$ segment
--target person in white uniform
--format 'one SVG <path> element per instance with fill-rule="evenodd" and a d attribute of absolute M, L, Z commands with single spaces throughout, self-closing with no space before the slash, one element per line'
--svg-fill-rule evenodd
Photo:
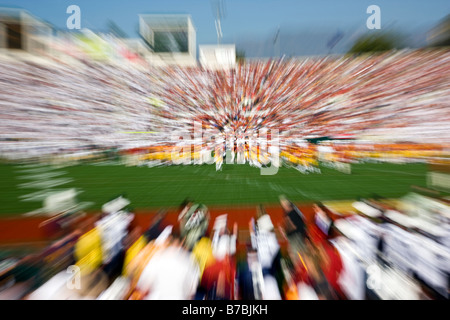
<path fill-rule="evenodd" d="M 137 284 L 137 288 L 142 292 L 146 292 L 145 300 L 190 300 L 194 297 L 200 278 L 200 270 L 198 264 L 188 251 L 175 240 L 166 248 L 156 252 L 144 269 Z"/>

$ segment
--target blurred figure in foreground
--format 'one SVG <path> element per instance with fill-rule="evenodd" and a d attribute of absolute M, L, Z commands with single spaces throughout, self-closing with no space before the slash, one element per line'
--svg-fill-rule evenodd
<path fill-rule="evenodd" d="M 285 214 L 284 219 L 284 230 L 292 252 L 295 253 L 303 249 L 305 245 L 305 241 L 308 236 L 306 222 L 303 214 L 292 202 L 288 200 L 285 196 L 281 195 L 279 198 L 282 207 Z"/>
<path fill-rule="evenodd" d="M 155 252 L 143 270 L 141 275 L 137 284 L 137 288 L 143 295 L 143 300 L 189 300 L 193 299 L 198 286 L 200 271 L 198 264 L 184 245 L 178 238 L 171 237 L 167 246 Z"/>

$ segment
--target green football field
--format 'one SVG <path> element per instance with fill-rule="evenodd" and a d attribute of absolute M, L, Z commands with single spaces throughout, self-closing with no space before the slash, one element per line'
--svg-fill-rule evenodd
<path fill-rule="evenodd" d="M 134 208 L 156 208 L 177 206 L 187 197 L 209 205 L 269 204 L 278 202 L 278 195 L 283 194 L 294 201 L 315 201 L 352 199 L 377 195 L 389 198 L 402 196 L 410 191 L 412 185 L 426 187 L 426 176 L 427 168 L 425 164 L 410 164 L 402 165 L 378 163 L 352 165 L 352 174 L 345 174 L 333 169 L 321 167 L 322 173 L 303 174 L 294 168 L 280 168 L 277 174 L 269 176 L 262 176 L 259 169 L 244 165 L 224 165 L 223 170 L 216 173 L 215 165 L 154 167 L 127 167 L 115 164 L 89 165 L 80 165 L 58 168 L 33 167 L 16 165 L 0 165 L 1 191 L 1 199 L 0 214 L 7 215 L 25 213 L 42 207 L 42 199 L 34 196 L 43 191 L 59 190 L 74 188 L 84 191 L 78 196 L 79 200 L 93 203 L 87 210 L 101 209 L 102 204 L 120 194 L 125 194 Z"/>

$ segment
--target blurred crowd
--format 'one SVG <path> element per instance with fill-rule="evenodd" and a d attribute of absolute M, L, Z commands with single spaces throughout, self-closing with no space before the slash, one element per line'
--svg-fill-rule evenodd
<path fill-rule="evenodd" d="M 230 149 L 233 156 L 258 167 L 261 154 L 246 143 L 245 137 L 257 135 L 264 129 L 277 129 L 280 135 L 278 150 L 283 161 L 293 165 L 316 166 L 318 161 L 350 163 L 362 158 L 416 159 L 442 156 L 449 144 L 450 53 L 445 50 L 393 51 L 377 55 L 249 61 L 225 72 L 181 67 L 147 68 L 88 60 L 59 60 L 35 61 L 13 57 L 0 57 L 0 154 L 2 158 L 23 159 L 32 157 L 50 159 L 60 155 L 87 158 L 106 150 L 135 151 L 144 160 L 167 161 L 167 155 L 173 156 L 173 132 L 193 136 L 196 123 L 200 123 L 204 136 L 220 138 L 214 141 L 206 139 L 200 151 L 207 150 L 201 156 L 219 163 Z M 247 227 L 241 231 L 226 214 L 213 218 L 205 205 L 188 200 L 179 207 L 176 224 L 168 224 L 163 210 L 152 217 L 147 230 L 141 230 L 123 198 L 104 205 L 101 215 L 78 217 L 76 212 L 55 216 L 45 225 L 56 239 L 48 247 L 26 255 L 0 257 L 0 299 L 201 299 L 213 300 L 400 299 L 448 299 L 450 265 L 448 200 L 412 195 L 395 204 L 379 199 L 361 199 L 353 203 L 352 212 L 342 213 L 317 202 L 312 216 L 305 214 L 288 199 L 280 196 L 280 204 L 285 214 L 282 223 L 276 224 L 261 205 Z M 311 144 L 306 138 L 350 136 L 358 142 Z M 227 144 L 229 135 L 245 143 Z M 200 157 L 198 150 L 192 149 L 194 163 Z M 392 143 L 373 143 L 387 139 Z M 249 234 L 242 240 L 242 232 Z"/>
<path fill-rule="evenodd" d="M 450 55 L 447 49 L 437 50 L 393 51 L 376 55 L 249 61 L 226 71 L 213 71 L 197 68 L 137 66 L 83 59 L 66 61 L 53 59 L 35 61 L 11 57 L 0 58 L 0 151 L 3 157 L 20 158 L 58 154 L 90 154 L 99 148 L 131 149 L 136 147 L 173 144 L 173 133 L 194 134 L 194 122 L 201 122 L 204 136 L 235 134 L 253 135 L 263 129 L 279 129 L 281 147 L 294 145 L 295 141 L 314 137 L 351 135 L 357 139 L 361 138 L 419 143 L 449 144 L 448 126 L 450 115 L 448 106 Z"/>
<path fill-rule="evenodd" d="M 436 163 L 448 164 L 448 158 L 449 152 L 448 145 L 436 143 L 386 143 L 358 140 L 341 141 L 337 140 L 331 140 L 314 143 L 305 140 L 280 147 L 274 144 L 272 139 L 267 140 L 265 146 L 259 142 L 238 138 L 233 141 L 201 143 L 186 147 L 169 145 L 164 145 L 129 149 L 121 153 L 121 158 L 126 165 L 146 165 L 150 167 L 162 165 L 179 164 L 211 164 L 215 162 L 220 165 L 225 162 L 230 164 L 235 163 L 243 164 L 248 163 L 252 166 L 261 168 L 261 166 L 275 163 L 275 157 L 279 157 L 277 166 L 293 167 L 303 172 L 320 172 L 319 166 L 334 166 L 338 165 L 349 166 L 353 163 L 376 162 L 405 163 Z"/>
<path fill-rule="evenodd" d="M 142 229 L 126 198 L 119 197 L 104 205 L 100 215 L 78 217 L 76 212 L 51 219 L 52 228 L 47 228 L 53 239 L 47 247 L 27 254 L 4 254 L 0 259 L 0 299 L 39 299 L 156 300 L 162 299 L 175 300 L 376 300 L 429 300 L 449 298 L 450 234 L 450 215 L 448 201 L 412 192 L 395 203 L 382 198 L 360 199 L 352 204 L 351 213 L 343 209 L 337 210 L 326 203 L 315 203 L 308 214 L 285 197 L 280 195 L 280 206 L 284 213 L 281 219 L 275 221 L 262 205 L 256 207 L 256 213 L 248 222 L 248 227 L 242 228 L 227 214 L 213 216 L 205 205 L 187 199 L 178 207 L 175 223 L 170 223 L 164 209 L 148 217 L 148 228 Z"/>

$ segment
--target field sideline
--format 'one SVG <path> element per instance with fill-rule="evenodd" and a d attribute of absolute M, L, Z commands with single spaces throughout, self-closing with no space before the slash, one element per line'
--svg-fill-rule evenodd
<path fill-rule="evenodd" d="M 83 191 L 78 197 L 80 201 L 93 202 L 88 211 L 101 209 L 102 204 L 120 194 L 125 194 L 134 209 L 154 209 L 177 206 L 187 197 L 214 207 L 231 207 L 260 204 L 271 205 L 278 203 L 278 195 L 283 194 L 295 202 L 303 202 L 352 199 L 377 195 L 389 198 L 399 197 L 409 192 L 412 185 L 426 187 L 427 164 L 403 164 L 369 163 L 352 165 L 352 174 L 348 175 L 332 169 L 321 167 L 322 173 L 303 174 L 293 168 L 280 168 L 277 174 L 270 176 L 262 176 L 259 169 L 253 168 L 248 165 L 224 165 L 223 170 L 216 173 L 215 165 L 190 166 L 146 167 L 126 167 L 122 165 L 107 164 L 97 165 L 80 165 L 57 168 L 39 168 L 35 171 L 24 166 L 0 164 L 0 177 L 2 181 L 0 188 L 1 200 L 0 215 L 6 216 L 24 213 L 41 208 L 42 200 L 24 201 L 27 195 L 37 192 L 46 188 L 60 190 L 70 188 L 76 188 Z M 52 181 L 57 181 L 55 186 L 45 185 Z M 43 178 L 50 172 L 49 178 Z M 39 184 L 44 183 L 44 188 Z"/>

